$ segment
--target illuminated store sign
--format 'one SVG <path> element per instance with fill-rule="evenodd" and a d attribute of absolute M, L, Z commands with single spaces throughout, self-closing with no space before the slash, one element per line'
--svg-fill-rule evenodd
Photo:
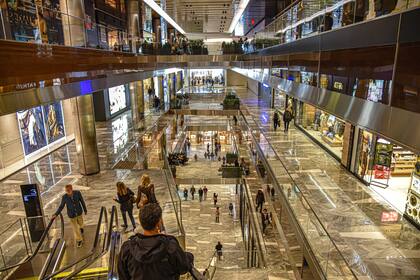
<path fill-rule="evenodd" d="M 126 88 L 125 85 L 120 85 L 120 86 L 109 88 L 108 92 L 109 94 L 109 102 L 110 114 L 113 115 L 126 108 L 127 106 L 126 92 Z"/>

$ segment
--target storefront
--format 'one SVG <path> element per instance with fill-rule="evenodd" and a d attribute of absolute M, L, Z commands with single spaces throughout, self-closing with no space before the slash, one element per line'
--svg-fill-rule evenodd
<path fill-rule="evenodd" d="M 190 86 L 198 86 L 205 85 L 207 80 L 212 80 L 213 82 L 213 86 L 224 86 L 225 84 L 226 70 L 222 69 L 193 69 L 189 70 L 186 71 L 188 71 L 188 75 L 189 81 Z"/>
<path fill-rule="evenodd" d="M 407 195 L 411 185 L 419 180 L 416 174 L 416 165 L 420 169 L 420 160 L 419 155 L 395 143 L 366 130 L 358 129 L 357 147 L 355 153 L 352 171 L 361 179 L 390 203 L 401 213 L 405 211 L 407 199 Z M 414 191 L 418 196 L 420 192 Z M 418 208 L 420 209 L 420 199 Z"/>
<path fill-rule="evenodd" d="M 334 156 L 342 162 L 346 167 L 348 161 L 351 142 L 352 129 L 352 125 L 337 117 L 308 104 L 300 102 L 298 102 L 296 109 L 296 124 Z"/>
<path fill-rule="evenodd" d="M 143 84 L 144 102 L 144 111 L 145 115 L 149 114 L 150 112 L 153 108 L 153 97 L 155 94 L 154 87 L 153 78 L 151 78 L 143 80 Z M 152 89 L 152 94 L 149 95 L 149 88 Z"/>
<path fill-rule="evenodd" d="M 93 95 L 94 106 L 95 112 L 95 120 L 100 121 L 106 121 L 112 118 L 129 109 L 130 105 L 130 94 L 129 89 L 127 85 L 119 85 L 99 92 L 95 92 Z"/>

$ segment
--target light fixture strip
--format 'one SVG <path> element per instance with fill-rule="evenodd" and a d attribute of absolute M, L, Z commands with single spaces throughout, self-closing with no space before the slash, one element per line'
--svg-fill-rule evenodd
<path fill-rule="evenodd" d="M 154 0 L 143 0 L 146 4 L 162 17 L 171 25 L 182 34 L 185 35 L 186 32 L 164 11 Z"/>
<path fill-rule="evenodd" d="M 231 23 L 228 31 L 229 33 L 233 33 L 237 24 L 238 24 L 239 20 L 243 14 L 250 1 L 251 0 L 241 0 L 236 11 Z"/>

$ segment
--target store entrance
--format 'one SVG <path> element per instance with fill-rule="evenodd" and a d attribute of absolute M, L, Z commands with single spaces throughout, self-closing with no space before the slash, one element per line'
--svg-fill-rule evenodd
<path fill-rule="evenodd" d="M 354 172 L 365 182 L 391 204 L 401 213 L 405 211 L 407 196 L 416 166 L 419 160 L 419 155 L 386 139 L 380 137 L 368 131 L 360 129 L 359 132 L 356 164 Z"/>

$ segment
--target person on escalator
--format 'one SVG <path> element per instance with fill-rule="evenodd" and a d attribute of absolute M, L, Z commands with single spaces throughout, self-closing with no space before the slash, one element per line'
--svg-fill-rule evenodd
<path fill-rule="evenodd" d="M 154 184 L 152 184 L 149 175 L 145 174 L 143 174 L 140 180 L 140 185 L 138 186 L 137 197 L 135 202 L 137 206 L 137 207 L 141 212 L 141 210 L 146 204 L 151 203 L 157 203 L 157 200 L 155 195 Z"/>
<path fill-rule="evenodd" d="M 122 245 L 118 260 L 118 275 L 120 280 L 126 280 L 130 279 L 141 280 L 178 280 L 181 275 L 191 271 L 193 266 L 194 256 L 190 253 L 183 250 L 175 237 L 169 235 L 161 234 L 162 220 L 162 209 L 158 204 L 153 203 L 146 204 L 140 214 L 140 223 L 144 230 L 143 234 L 138 233 L 127 240 Z"/>
<path fill-rule="evenodd" d="M 69 184 L 65 186 L 65 193 L 62 197 L 60 205 L 55 213 L 52 217 L 54 220 L 61 212 L 66 205 L 67 209 L 67 213 L 71 223 L 73 232 L 77 247 L 81 247 L 83 242 L 83 236 L 84 230 L 83 228 L 84 224 L 83 217 L 83 213 L 87 216 L 87 208 L 82 195 L 80 191 L 73 190 L 73 185 Z"/>
<path fill-rule="evenodd" d="M 116 187 L 117 185 L 117 197 L 113 200 L 120 204 L 120 209 L 121 211 L 124 224 L 123 225 L 124 230 L 126 230 L 128 226 L 127 221 L 127 212 L 131 221 L 133 228 L 134 231 L 136 227 L 136 223 L 133 214 L 133 203 L 135 202 L 133 190 L 132 192 L 131 189 L 127 188 L 123 182 L 117 182 Z"/>

